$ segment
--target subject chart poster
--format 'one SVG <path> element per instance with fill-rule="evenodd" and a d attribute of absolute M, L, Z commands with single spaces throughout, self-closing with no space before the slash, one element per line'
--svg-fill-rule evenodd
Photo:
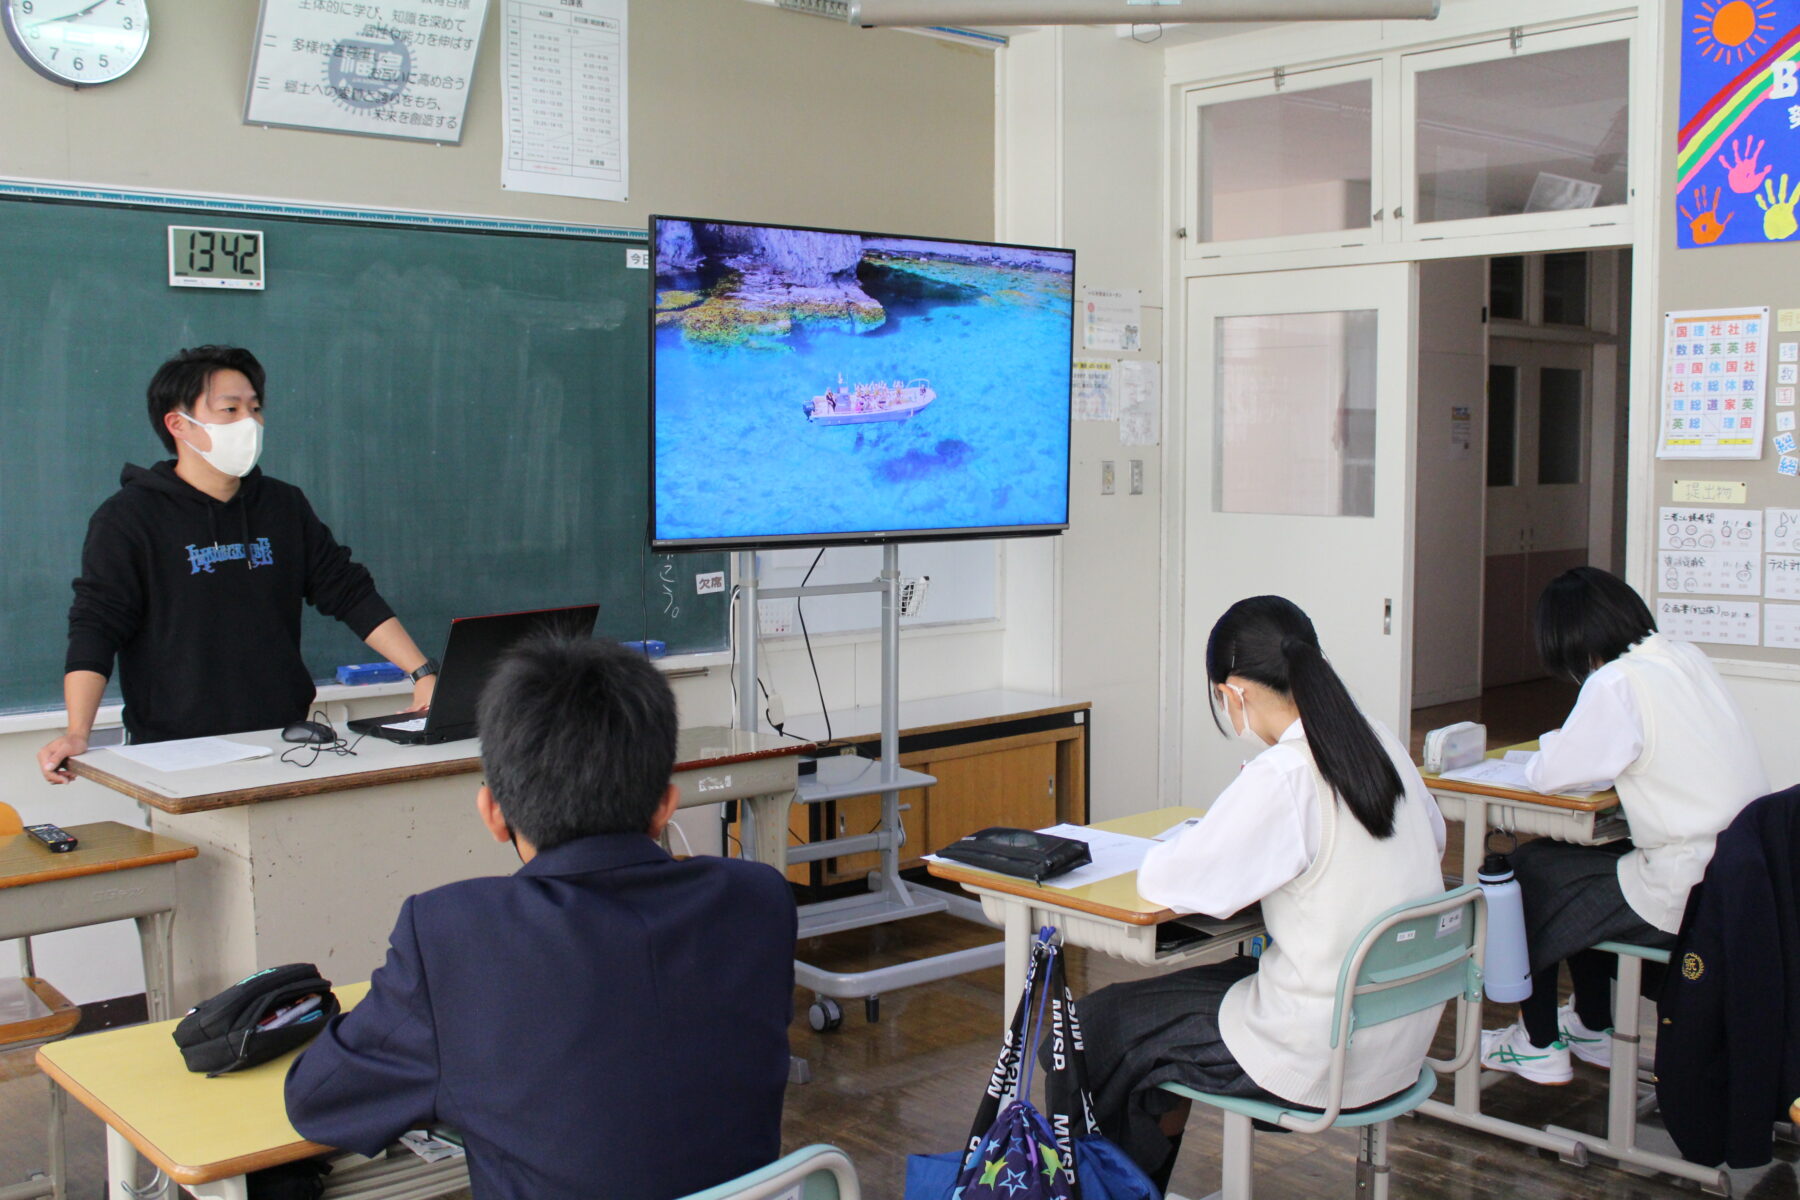
<path fill-rule="evenodd" d="M 1682 311 L 1665 314 L 1660 406 L 1661 420 L 1657 457 L 1665 459 L 1760 459 L 1762 452 L 1761 437 L 1771 313 L 1767 307 L 1746 307 Z"/>

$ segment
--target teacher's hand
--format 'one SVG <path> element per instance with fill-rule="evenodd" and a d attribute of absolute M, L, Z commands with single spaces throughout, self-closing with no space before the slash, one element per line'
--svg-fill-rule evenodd
<path fill-rule="evenodd" d="M 406 711 L 418 712 L 427 710 L 430 706 L 437 678 L 435 674 L 425 676 L 415 682 L 412 707 Z"/>
<path fill-rule="evenodd" d="M 86 752 L 88 748 L 87 736 L 72 734 L 64 734 L 43 747 L 38 754 L 38 764 L 43 777 L 52 784 L 64 784 L 72 781 L 76 777 L 66 766 L 66 759 Z"/>

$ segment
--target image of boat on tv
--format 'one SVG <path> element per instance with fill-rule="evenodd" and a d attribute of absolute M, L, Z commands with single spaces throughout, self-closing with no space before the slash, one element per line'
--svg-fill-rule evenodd
<path fill-rule="evenodd" d="M 655 461 L 659 539 L 773 538 L 885 531 L 1052 525 L 1066 521 L 1073 266 L 1069 252 L 729 224 L 662 221 L 656 243 Z"/>

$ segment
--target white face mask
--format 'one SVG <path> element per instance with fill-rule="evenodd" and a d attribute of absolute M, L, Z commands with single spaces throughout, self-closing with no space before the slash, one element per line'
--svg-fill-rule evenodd
<path fill-rule="evenodd" d="M 206 462 L 225 474 L 241 478 L 257 464 L 262 446 L 263 425 L 253 417 L 246 416 L 235 422 L 220 424 L 206 423 L 186 414 L 180 414 L 191 424 L 206 431 L 211 440 L 211 450 L 196 450 Z"/>
<path fill-rule="evenodd" d="M 1248 719 L 1247 702 L 1244 691 L 1240 686 L 1227 683 L 1220 685 L 1237 697 L 1239 710 L 1242 715 L 1243 723 L 1241 729 L 1236 718 L 1231 718 L 1229 701 L 1224 702 L 1228 718 L 1231 719 L 1233 731 L 1236 737 L 1254 747 L 1259 752 L 1267 747 L 1267 743 L 1250 726 Z"/>

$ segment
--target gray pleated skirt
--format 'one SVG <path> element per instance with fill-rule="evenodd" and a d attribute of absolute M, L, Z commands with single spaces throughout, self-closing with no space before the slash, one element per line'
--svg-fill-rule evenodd
<path fill-rule="evenodd" d="M 1532 971 L 1543 970 L 1601 942 L 1614 940 L 1654 946 L 1671 946 L 1675 939 L 1647 923 L 1626 901 L 1617 879 L 1617 861 L 1634 847 L 1627 841 L 1591 846 L 1541 839 L 1521 844 L 1510 857 L 1520 888 Z"/>

